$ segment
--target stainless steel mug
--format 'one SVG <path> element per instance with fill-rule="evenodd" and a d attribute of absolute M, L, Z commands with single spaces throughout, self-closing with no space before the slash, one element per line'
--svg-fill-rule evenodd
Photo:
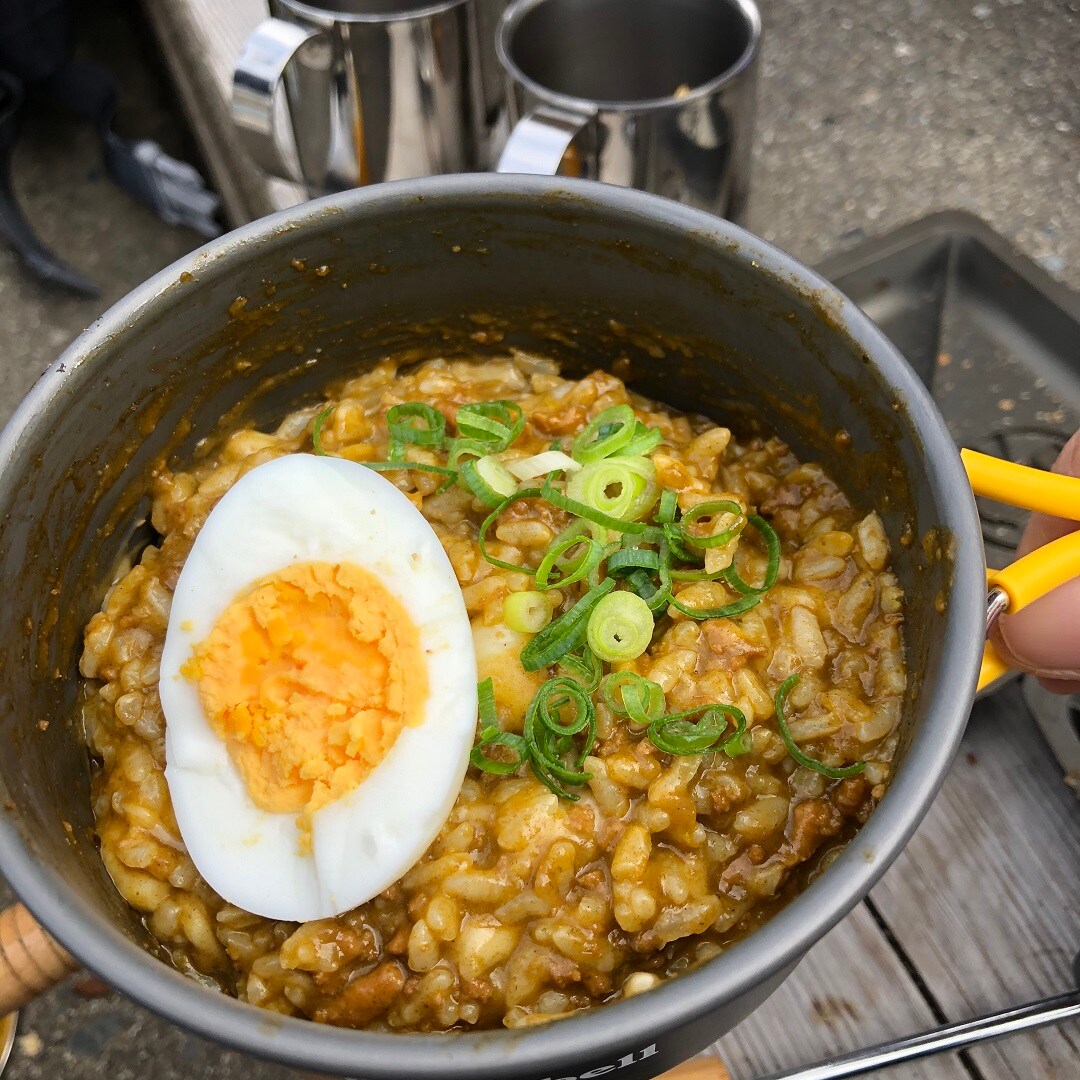
<path fill-rule="evenodd" d="M 500 116 L 503 92 L 497 74 L 492 29 L 507 0 L 323 0 L 317 5 L 291 0 L 270 0 L 271 17 L 250 34 L 234 70 L 231 115 L 242 145 L 268 174 L 302 183 L 311 197 L 381 181 L 484 169 L 490 165 L 490 130 Z"/>
<path fill-rule="evenodd" d="M 499 172 L 575 175 L 645 190 L 737 220 L 743 218 L 748 194 L 761 20 L 753 0 L 517 0 L 502 15 L 496 49 L 508 83 L 508 115 L 513 126 L 498 163 Z"/>

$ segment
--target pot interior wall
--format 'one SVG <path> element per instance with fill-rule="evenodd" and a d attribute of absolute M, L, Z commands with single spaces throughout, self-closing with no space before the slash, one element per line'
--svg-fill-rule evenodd
<path fill-rule="evenodd" d="M 510 345 L 559 357 L 572 374 L 611 364 L 638 392 L 744 430 L 776 430 L 804 458 L 820 460 L 864 509 L 879 508 L 894 545 L 897 569 L 908 594 L 909 730 L 935 686 L 945 621 L 934 601 L 948 586 L 949 560 L 928 558 L 920 543 L 901 547 L 900 534 L 909 525 L 919 539 L 945 516 L 934 504 L 905 411 L 815 296 L 793 297 L 789 290 L 740 262 L 661 222 L 629 218 L 567 198 L 530 201 L 490 195 L 469 202 L 413 201 L 350 219 L 331 210 L 297 230 L 283 229 L 258 247 L 240 244 L 213 257 L 194 256 L 186 273 L 143 302 L 137 317 L 65 372 L 51 371 L 0 490 L 0 574 L 5 584 L 6 615 L 0 637 L 0 796 L 28 848 L 108 919 L 145 943 L 142 926 L 111 887 L 94 848 L 86 753 L 79 733 L 77 672 L 82 627 L 98 607 L 117 562 L 147 540 L 146 470 L 163 455 L 183 462 L 227 415 L 271 425 L 289 408 L 319 400 L 328 383 L 385 355 L 498 354 Z"/>

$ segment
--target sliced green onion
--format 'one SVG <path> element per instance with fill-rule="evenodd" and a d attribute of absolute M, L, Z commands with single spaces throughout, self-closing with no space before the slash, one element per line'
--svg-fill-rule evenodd
<path fill-rule="evenodd" d="M 674 522 L 678 507 L 677 500 L 677 495 L 675 491 L 665 487 L 661 492 L 659 504 L 656 515 L 657 521 L 663 524 L 670 524 Z"/>
<path fill-rule="evenodd" d="M 661 566 L 659 585 L 655 584 L 645 570 L 635 570 L 626 577 L 627 583 L 635 593 L 645 601 L 650 610 L 655 614 L 661 611 L 671 603 L 670 582 L 670 577 L 666 577 L 666 570 Z"/>
<path fill-rule="evenodd" d="M 335 406 L 330 405 L 320 412 L 316 418 L 313 426 L 312 437 L 312 441 L 315 455 L 320 456 L 328 456 L 326 451 L 321 447 L 321 436 L 323 427 L 326 420 L 333 411 Z"/>
<path fill-rule="evenodd" d="M 532 488 L 519 491 L 503 500 L 494 508 L 481 525 L 478 537 L 478 544 L 482 557 L 491 564 L 500 568 L 533 576 L 534 570 L 523 565 L 510 563 L 499 559 L 490 554 L 487 548 L 487 534 L 489 530 L 503 512 L 514 503 L 525 499 L 541 497 L 542 493 L 540 489 Z"/>
<path fill-rule="evenodd" d="M 522 482 L 555 472 L 573 473 L 581 469 L 582 465 L 571 457 L 558 450 L 550 450 L 507 464 L 507 469 Z"/>
<path fill-rule="evenodd" d="M 591 694 L 596 691 L 600 684 L 603 675 L 601 662 L 586 644 L 575 650 L 567 653 L 559 659 L 558 664 L 559 669 L 581 684 L 587 693 Z"/>
<path fill-rule="evenodd" d="M 495 705 L 493 681 L 490 677 L 478 683 L 478 711 L 482 729 L 479 738 L 470 755 L 471 764 L 481 770 L 490 774 L 504 776 L 516 771 L 527 759 L 528 753 L 525 741 L 522 736 L 500 730 Z M 511 751 L 516 756 L 511 760 L 491 758 L 486 752 L 487 747 L 501 746 Z"/>
<path fill-rule="evenodd" d="M 733 500 L 707 500 L 684 513 L 678 527 L 682 542 L 696 548 L 709 548 L 726 546 L 739 535 L 746 523 L 746 514 L 742 507 Z M 689 527 L 703 518 L 712 518 L 722 514 L 735 515 L 736 521 L 720 533 L 712 535 L 698 535 L 689 531 Z"/>
<path fill-rule="evenodd" d="M 489 677 L 477 684 L 478 714 L 483 727 L 489 727 L 498 723 L 497 712 L 494 691 L 493 679 Z"/>
<path fill-rule="evenodd" d="M 761 595 L 751 595 L 743 596 L 728 604 L 713 608 L 693 608 L 685 606 L 673 595 L 670 599 L 670 605 L 683 614 L 696 620 L 703 620 L 727 618 L 742 614 L 756 606 L 761 602 Z"/>
<path fill-rule="evenodd" d="M 650 723 L 647 732 L 649 739 L 658 749 L 669 754 L 686 756 L 708 753 L 716 749 L 728 726 L 728 717 L 735 717 L 741 724 L 738 734 L 745 729 L 746 721 L 740 710 L 733 706 L 722 704 L 711 704 L 706 706 L 664 716 Z M 696 721 L 689 719 L 695 716 L 699 717 Z"/>
<path fill-rule="evenodd" d="M 513 401 L 499 400 L 464 405 L 457 412 L 456 421 L 459 432 L 465 437 L 483 443 L 488 453 L 498 452 L 507 449 L 523 431 L 525 420 L 521 407 Z"/>
<path fill-rule="evenodd" d="M 584 503 L 569 497 L 555 487 L 548 479 L 542 488 L 542 496 L 555 506 L 584 519 L 614 531 L 639 534 L 645 532 L 646 526 L 640 522 L 626 521 L 613 517 Z"/>
<path fill-rule="evenodd" d="M 615 579 L 607 578 L 591 589 L 568 610 L 528 642 L 521 651 L 520 661 L 525 671 L 539 670 L 556 662 L 583 643 L 586 637 L 588 620 L 594 608 L 615 586 Z"/>
<path fill-rule="evenodd" d="M 734 708 L 734 712 L 728 715 L 734 715 L 737 724 L 735 732 L 721 744 L 721 750 L 732 758 L 751 752 L 751 747 L 748 740 L 747 723 L 745 716 L 740 710 Z"/>
<path fill-rule="evenodd" d="M 643 677 L 632 671 L 619 671 L 608 674 L 601 684 L 603 699 L 611 711 L 619 716 L 626 716 L 642 727 L 662 718 L 666 704 L 663 688 L 657 683 Z"/>
<path fill-rule="evenodd" d="M 636 424 L 634 434 L 629 442 L 621 449 L 621 453 L 627 455 L 646 455 L 656 448 L 663 440 L 663 435 L 658 429 L 644 425 L 639 420 Z"/>
<path fill-rule="evenodd" d="M 740 577 L 733 563 L 722 572 L 725 580 L 737 591 L 743 594 L 761 594 L 772 588 L 777 579 L 781 557 L 781 545 L 777 533 L 764 519 L 757 515 L 751 514 L 747 516 L 747 522 L 757 530 L 765 542 L 768 562 L 761 586 L 750 586 Z"/>
<path fill-rule="evenodd" d="M 543 590 L 565 586 L 584 579 L 599 567 L 605 552 L 604 546 L 593 536 L 586 534 L 590 528 L 589 523 L 578 521 L 562 531 L 548 549 L 536 570 L 535 577 L 537 588 Z M 552 577 L 552 571 L 558 571 L 558 576 Z"/>
<path fill-rule="evenodd" d="M 557 678 L 545 682 L 536 693 L 526 713 L 523 732 L 530 759 L 530 765 L 536 777 L 559 797 L 575 802 L 578 796 L 566 790 L 565 784 L 579 786 L 591 779 L 591 774 L 582 771 L 582 765 L 595 744 L 596 732 L 595 710 L 588 694 L 577 682 L 566 678 Z M 584 735 L 577 753 L 571 757 L 569 766 L 564 760 L 576 749 L 574 736 Z M 571 719 L 563 720 L 562 710 L 568 705 L 574 706 Z"/>
<path fill-rule="evenodd" d="M 670 523 L 664 523 L 661 527 L 664 540 L 672 554 L 682 561 L 692 563 L 701 561 L 703 557 L 700 553 L 690 550 L 683 542 L 681 530 L 678 524 Z"/>
<path fill-rule="evenodd" d="M 583 464 L 597 461 L 617 453 L 634 437 L 637 421 L 631 405 L 618 405 L 603 410 L 575 437 L 572 447 L 573 457 Z"/>
<path fill-rule="evenodd" d="M 778 689 L 775 700 L 775 708 L 777 724 L 789 754 L 799 764 L 831 779 L 842 779 L 861 773 L 866 767 L 866 761 L 859 761 L 847 767 L 831 767 L 805 753 L 797 745 L 790 731 L 784 712 L 788 695 L 801 678 L 797 673 L 788 677 Z"/>
<path fill-rule="evenodd" d="M 623 520 L 641 520 L 655 504 L 658 493 L 655 477 L 655 468 L 650 459 L 642 457 L 614 456 L 587 464 L 568 481 L 566 495 L 612 517 Z"/>
<path fill-rule="evenodd" d="M 596 604 L 589 617 L 587 627 L 587 638 L 589 646 L 600 659 L 609 662 L 623 662 L 635 659 L 648 649 L 655 627 L 653 613 L 644 599 L 633 592 L 616 592 L 604 597 Z"/>
<path fill-rule="evenodd" d="M 711 573 L 703 569 L 696 569 L 690 570 L 686 569 L 670 568 L 670 574 L 671 578 L 678 581 L 694 582 L 723 580 L 739 591 L 735 585 L 728 581 L 728 567 Z M 747 590 L 751 593 L 755 590 Z"/>
<path fill-rule="evenodd" d="M 621 547 L 609 556 L 606 566 L 609 574 L 613 576 L 625 576 L 637 569 L 649 571 L 658 571 L 661 565 L 661 561 L 659 553 L 650 549 L 633 547 Z"/>
<path fill-rule="evenodd" d="M 479 739 L 470 754 L 470 763 L 475 767 L 490 774 L 501 776 L 508 775 L 518 770 L 528 758 L 528 749 L 523 736 L 503 731 L 496 727 L 487 727 L 482 729 Z M 487 752 L 488 748 L 500 746 L 510 750 L 514 757 L 510 759 L 492 758 Z"/>
<path fill-rule="evenodd" d="M 387 425 L 392 439 L 400 443 L 407 443 L 428 447 L 440 447 L 446 442 L 446 421 L 442 414 L 427 404 L 413 402 L 397 405 L 387 411 Z"/>
<path fill-rule="evenodd" d="M 504 600 L 503 609 L 503 620 L 510 629 L 520 633 L 537 633 L 550 623 L 553 613 L 552 601 L 544 593 L 536 591 L 524 591 L 509 594 Z"/>
<path fill-rule="evenodd" d="M 517 482 L 497 458 L 488 456 L 463 461 L 460 466 L 459 475 L 472 493 L 489 509 L 497 506 L 505 499 L 513 495 L 517 489 Z"/>
<path fill-rule="evenodd" d="M 451 441 L 448 454 L 448 466 L 454 469 L 459 469 L 462 462 L 467 456 L 476 459 L 483 457 L 489 453 L 490 448 L 487 444 L 471 439 L 458 438 Z"/>
<path fill-rule="evenodd" d="M 445 476 L 447 480 L 436 490 L 440 493 L 450 488 L 457 479 L 457 473 L 453 470 L 441 466 L 401 459 L 375 462 L 363 462 L 364 466 L 377 472 L 400 471 L 420 471 Z"/>

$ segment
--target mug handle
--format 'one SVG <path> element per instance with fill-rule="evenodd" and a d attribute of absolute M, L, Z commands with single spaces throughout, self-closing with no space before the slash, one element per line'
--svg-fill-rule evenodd
<path fill-rule="evenodd" d="M 594 113 L 579 113 L 544 105 L 540 105 L 518 120 L 510 134 L 498 161 L 496 172 L 541 175 L 556 175 L 563 158 L 574 139 L 594 117 Z"/>
<path fill-rule="evenodd" d="M 1014 506 L 1080 522 L 1080 479 L 1027 467 L 966 449 L 960 453 L 974 494 Z M 1018 611 L 1055 588 L 1080 575 L 1080 530 L 1060 538 L 1032 552 L 1003 569 L 987 571 L 988 595 L 986 631 L 990 630 L 1001 615 Z M 980 691 L 1010 670 L 989 641 L 985 648 L 978 686 Z"/>
<path fill-rule="evenodd" d="M 233 71 L 230 113 L 234 129 L 248 154 L 269 175 L 296 182 L 295 167 L 286 157 L 275 125 L 275 106 L 284 84 L 304 82 L 295 94 L 286 93 L 287 103 L 302 182 L 313 192 L 321 187 L 330 143 L 331 49 L 322 32 L 270 17 L 259 25 L 246 40 Z M 307 47 L 318 41 L 324 46 L 315 54 Z"/>
<path fill-rule="evenodd" d="M 50 989 L 78 967 L 77 963 L 37 922 L 22 904 L 17 903 L 0 912 L 0 1018 L 22 1007 L 32 1000 Z"/>

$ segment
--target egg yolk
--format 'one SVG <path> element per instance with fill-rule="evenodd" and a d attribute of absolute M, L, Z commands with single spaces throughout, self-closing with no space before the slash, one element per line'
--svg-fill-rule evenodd
<path fill-rule="evenodd" d="M 271 812 L 299 812 L 301 828 L 307 832 L 313 812 L 355 788 L 384 759 L 405 726 L 419 723 L 428 692 L 427 673 L 419 633 L 401 604 L 372 573 L 355 565 L 314 562 L 295 565 L 269 576 L 226 608 L 181 671 L 196 682 L 203 707 L 214 730 L 224 740 L 256 806 Z"/>

